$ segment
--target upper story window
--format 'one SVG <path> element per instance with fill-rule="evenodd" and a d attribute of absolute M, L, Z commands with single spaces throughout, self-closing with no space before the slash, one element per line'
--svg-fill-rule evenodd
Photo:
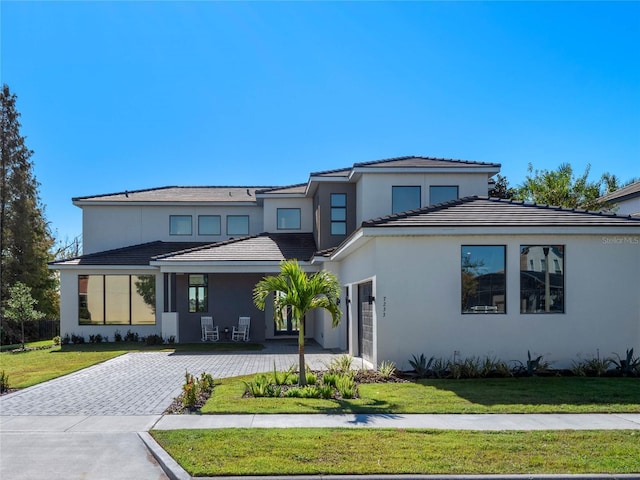
<path fill-rule="evenodd" d="M 346 235 L 346 194 L 342 193 L 335 193 L 331 195 L 331 235 Z"/>
<path fill-rule="evenodd" d="M 429 196 L 430 200 L 428 204 L 433 205 L 450 201 L 455 200 L 459 198 L 459 186 L 430 186 L 429 192 Z"/>
<path fill-rule="evenodd" d="M 192 235 L 192 217 L 189 215 L 170 215 L 170 235 Z"/>
<path fill-rule="evenodd" d="M 277 208 L 277 230 L 299 230 L 301 227 L 301 210 L 298 208 Z"/>
<path fill-rule="evenodd" d="M 221 235 L 221 217 L 218 215 L 199 215 L 198 218 L 198 235 Z"/>
<path fill-rule="evenodd" d="M 461 245 L 461 291 L 462 313 L 505 313 L 506 290 L 505 263 L 505 255 L 506 247 L 502 245 Z"/>
<path fill-rule="evenodd" d="M 393 214 L 410 210 L 414 210 L 420 208 L 421 204 L 421 186 L 392 186 L 392 212 Z"/>
<path fill-rule="evenodd" d="M 521 262 L 520 277 L 520 295 L 521 313 L 564 313 L 565 306 L 564 293 L 564 245 L 520 245 Z M 553 273 L 548 267 L 553 264 Z"/>
<path fill-rule="evenodd" d="M 249 235 L 249 215 L 227 215 L 227 235 Z"/>

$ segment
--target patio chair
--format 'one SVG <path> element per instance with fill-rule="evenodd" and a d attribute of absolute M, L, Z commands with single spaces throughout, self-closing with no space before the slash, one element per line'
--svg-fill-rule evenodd
<path fill-rule="evenodd" d="M 213 324 L 213 316 L 202 316 L 200 322 L 201 320 L 201 329 L 202 335 L 201 340 L 204 341 L 210 340 L 215 341 L 219 341 L 219 334 L 218 327 Z"/>
<path fill-rule="evenodd" d="M 232 341 L 245 341 L 245 342 L 249 341 L 250 317 L 239 317 L 238 326 L 233 326 L 232 337 Z"/>

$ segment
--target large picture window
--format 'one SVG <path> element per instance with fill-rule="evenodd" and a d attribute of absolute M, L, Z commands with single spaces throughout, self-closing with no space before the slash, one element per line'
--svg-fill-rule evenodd
<path fill-rule="evenodd" d="M 301 210 L 298 208 L 277 208 L 277 230 L 299 230 L 301 227 Z"/>
<path fill-rule="evenodd" d="M 346 194 L 340 193 L 331 194 L 331 235 L 346 235 L 346 219 L 347 215 L 346 210 Z"/>
<path fill-rule="evenodd" d="M 392 186 L 392 213 L 394 214 L 410 210 L 421 208 L 421 186 Z"/>
<path fill-rule="evenodd" d="M 565 247 L 561 245 L 520 245 L 520 293 L 521 313 L 564 313 L 565 309 L 564 290 L 564 267 Z"/>
<path fill-rule="evenodd" d="M 227 218 L 227 235 L 249 235 L 249 216 L 241 215 L 228 215 Z"/>
<path fill-rule="evenodd" d="M 170 215 L 170 235 L 192 235 L 192 217 L 189 215 Z"/>
<path fill-rule="evenodd" d="M 188 309 L 190 313 L 204 312 L 208 312 L 208 276 L 205 274 L 191 274 L 189 277 L 189 285 L 188 298 L 189 304 Z"/>
<path fill-rule="evenodd" d="M 461 245 L 461 291 L 462 313 L 476 314 L 481 313 L 505 313 L 506 286 L 505 267 L 506 246 L 468 245 Z"/>
<path fill-rule="evenodd" d="M 151 275 L 79 275 L 78 280 L 79 304 L 79 325 L 103 325 L 107 324 L 124 325 L 152 325 L 156 323 L 155 316 L 155 276 Z"/>

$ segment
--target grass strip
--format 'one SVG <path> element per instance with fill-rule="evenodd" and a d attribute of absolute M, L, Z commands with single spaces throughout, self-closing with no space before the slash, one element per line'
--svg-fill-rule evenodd
<path fill-rule="evenodd" d="M 544 377 L 492 379 L 452 380 L 424 380 L 414 383 L 363 384 L 359 386 L 360 398 L 352 400 L 335 400 L 284 398 L 243 398 L 245 387 L 243 381 L 251 381 L 252 375 L 220 380 L 211 397 L 202 409 L 202 413 L 230 414 L 251 413 L 434 413 L 640 413 L 640 380 L 636 378 Z"/>
<path fill-rule="evenodd" d="M 636 431 L 555 431 L 499 432 L 413 430 L 366 429 L 222 429 L 218 430 L 199 430 L 151 431 L 152 435 L 167 452 L 192 476 L 257 475 L 384 474 L 430 474 L 619 473 L 636 473 L 640 471 L 640 434 Z"/>

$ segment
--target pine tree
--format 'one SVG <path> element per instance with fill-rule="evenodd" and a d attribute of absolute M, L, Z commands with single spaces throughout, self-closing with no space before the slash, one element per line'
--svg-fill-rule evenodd
<path fill-rule="evenodd" d="M 0 250 L 1 260 L 0 283 L 0 305 L 4 305 L 8 297 L 9 288 L 20 281 L 31 288 L 34 299 L 38 302 L 39 310 L 49 317 L 56 318 L 60 310 L 55 277 L 46 264 L 53 259 L 50 250 L 53 244 L 53 239 L 43 213 L 44 208 L 40 202 L 38 190 L 39 184 L 36 180 L 33 171 L 33 165 L 30 159 L 33 153 L 25 144 L 25 139 L 20 133 L 19 113 L 16 109 L 16 96 L 10 92 L 9 87 L 5 84 L 0 95 L 1 110 L 0 119 L 1 170 L 0 175 Z"/>

